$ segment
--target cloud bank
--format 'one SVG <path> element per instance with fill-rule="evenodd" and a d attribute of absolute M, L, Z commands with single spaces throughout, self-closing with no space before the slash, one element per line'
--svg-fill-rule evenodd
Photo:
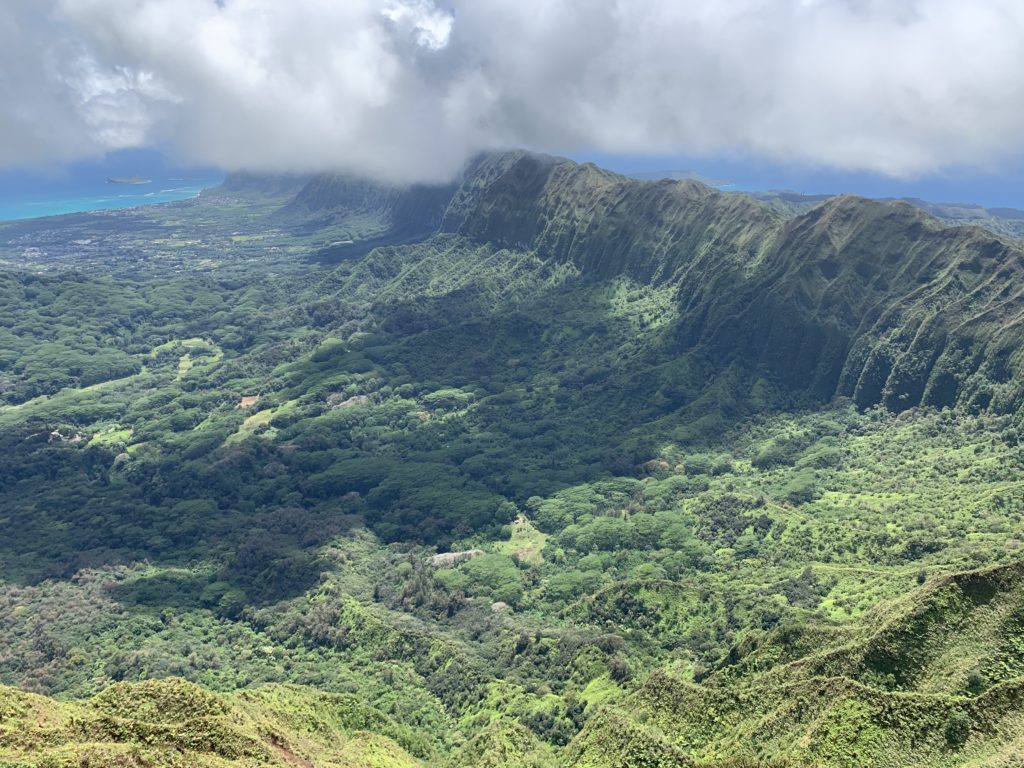
<path fill-rule="evenodd" d="M 0 33 L 0 167 L 27 167 L 93 156 L 115 149 L 155 145 L 171 147 L 183 161 L 258 171 L 343 169 L 394 181 L 427 181 L 451 177 L 473 153 L 490 148 L 524 146 L 547 151 L 706 155 L 732 153 L 779 162 L 907 176 L 958 166 L 991 168 L 1024 154 L 1024 5 L 1018 0 L 555 0 L 4 0 Z"/>

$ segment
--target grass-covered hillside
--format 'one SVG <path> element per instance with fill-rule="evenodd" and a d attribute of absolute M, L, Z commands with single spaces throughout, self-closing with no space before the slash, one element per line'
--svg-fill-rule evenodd
<path fill-rule="evenodd" d="M 294 686 L 265 686 L 227 696 L 213 694 L 181 679 L 115 684 L 89 701 L 61 703 L 8 688 L 0 690 L 0 725 L 3 735 L 0 756 L 4 765 L 33 766 L 210 766 L 303 766 L 387 768 L 411 768 L 422 764 L 410 751 L 427 757 L 429 747 L 395 722 L 351 694 L 324 694 Z"/>
<path fill-rule="evenodd" d="M 790 765 L 898 766 L 1019 765 L 1022 757 L 1024 683 L 1021 679 L 1022 605 L 1020 563 L 938 578 L 905 598 L 876 609 L 868 621 L 841 628 L 816 619 L 779 628 L 738 645 L 727 659 L 699 685 L 668 671 L 655 673 L 633 694 L 593 718 L 571 747 L 571 761 L 578 765 L 644 764 L 640 755 L 679 755 L 678 764 L 730 757 Z"/>
<path fill-rule="evenodd" d="M 58 259 L 9 251 L 0 289 L 0 684 L 0 765 L 620 766 L 1018 765 L 1022 740 L 1021 514 L 1021 250 L 981 230 L 948 228 L 909 206 L 842 198 L 788 219 L 761 202 L 687 182 L 640 182 L 566 161 L 515 153 L 480 158 L 454 187 L 401 190 L 334 177 L 234 177 L 198 202 L 134 214 L 133 242 L 149 242 L 157 219 L 174 214 L 177 238 L 207 232 L 187 250 L 89 250 L 82 269 L 72 241 L 111 237 L 107 216 L 21 225 L 19 237 L 71 238 Z"/>

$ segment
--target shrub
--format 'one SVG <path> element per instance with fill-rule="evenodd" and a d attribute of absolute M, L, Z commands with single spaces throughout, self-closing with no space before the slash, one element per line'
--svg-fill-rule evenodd
<path fill-rule="evenodd" d="M 969 717 L 961 711 L 957 711 L 952 714 L 947 721 L 944 732 L 947 743 L 950 747 L 955 749 L 960 747 L 966 742 L 969 737 L 971 728 L 971 722 Z"/>

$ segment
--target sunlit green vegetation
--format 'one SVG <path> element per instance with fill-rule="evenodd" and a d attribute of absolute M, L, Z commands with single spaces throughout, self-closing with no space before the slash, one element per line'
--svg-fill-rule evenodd
<path fill-rule="evenodd" d="M 532 766 L 862 764 L 896 754 L 893 764 L 1013 764 L 1012 733 L 1018 733 L 1024 646 L 1019 597 L 1024 463 L 1014 358 L 1001 324 L 977 320 L 978 356 L 956 347 L 898 356 L 903 332 L 878 325 L 847 350 L 837 339 L 855 324 L 843 315 L 883 294 L 853 295 L 866 278 L 843 277 L 849 290 L 829 294 L 818 266 L 785 272 L 757 228 L 784 226 L 767 208 L 682 185 L 665 230 L 694 248 L 696 262 L 662 250 L 665 232 L 641 227 L 626 258 L 608 239 L 565 238 L 568 216 L 591 215 L 585 206 L 552 212 L 534 242 L 509 233 L 489 189 L 477 212 L 459 195 L 446 215 L 462 229 L 335 263 L 301 259 L 275 277 L 163 272 L 138 280 L 79 274 L 0 274 L 0 682 L 57 699 L 0 691 L 0 759 L 28 765 L 179 764 Z M 336 193 L 327 186 L 306 202 L 310 238 L 345 225 L 377 238 L 363 211 L 341 216 L 315 207 Z M 762 302 L 757 322 L 738 310 L 758 269 L 787 275 L 770 296 L 797 307 L 792 315 Z M 941 273 L 947 292 L 967 290 L 987 263 Z M 234 227 L 224 237 L 254 247 L 271 239 Z M 899 313 L 917 329 L 920 307 L 898 296 Z M 595 170 L 582 169 L 577 185 L 613 183 Z M 173 727 L 154 715 L 162 706 L 183 715 Z M 31 741 L 33 722 L 49 728 L 45 746 Z M 915 285 L 932 267 L 915 251 Z M 649 205 L 646 186 L 627 205 Z M 724 309 L 706 305 L 713 285 Z"/>

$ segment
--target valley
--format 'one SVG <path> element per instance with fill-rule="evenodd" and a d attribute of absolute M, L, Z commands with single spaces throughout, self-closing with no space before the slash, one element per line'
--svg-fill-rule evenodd
<path fill-rule="evenodd" d="M 20 766 L 141 765 L 490 766 L 1015 766 L 1024 758 L 1024 624 L 1021 601 L 1024 429 L 1024 251 L 1013 237 L 974 227 L 953 227 L 908 204 L 839 197 L 799 212 L 690 181 L 641 181 L 549 156 L 512 152 L 479 156 L 454 185 L 400 189 L 341 176 L 232 178 L 194 201 L 132 211 L 0 224 L 0 685 L 0 763 Z"/>

